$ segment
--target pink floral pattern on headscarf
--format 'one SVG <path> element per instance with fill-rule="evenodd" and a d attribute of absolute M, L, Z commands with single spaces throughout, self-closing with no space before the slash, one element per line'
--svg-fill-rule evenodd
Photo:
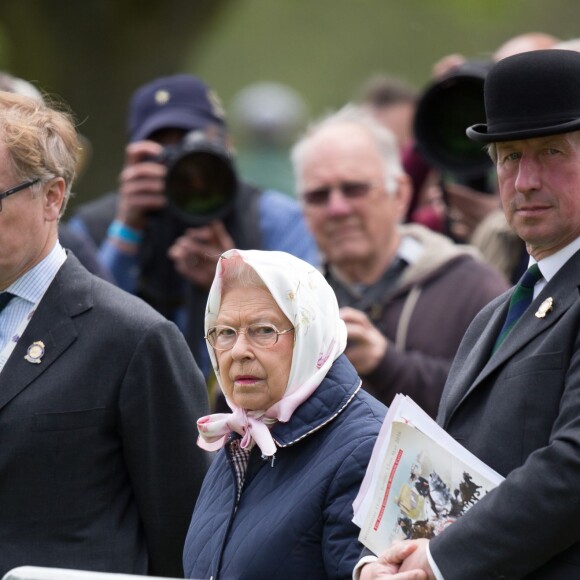
<path fill-rule="evenodd" d="M 318 270 L 308 263 L 285 252 L 231 249 L 223 254 L 218 262 L 215 278 L 209 293 L 205 319 L 205 330 L 214 325 L 221 304 L 223 261 L 237 256 L 254 269 L 263 281 L 281 310 L 293 324 L 295 340 L 287 388 L 282 399 L 267 409 L 259 411 L 248 411 L 239 407 L 226 397 L 231 413 L 209 415 L 201 418 L 197 422 L 199 434 L 198 445 L 207 450 L 213 451 L 222 448 L 230 431 L 234 431 L 242 436 L 241 447 L 249 450 L 256 443 L 265 456 L 273 456 L 277 449 L 268 427 L 278 421 L 288 422 L 297 407 L 310 397 L 323 380 L 333 363 L 346 347 L 346 326 L 340 318 L 338 304 L 333 290 Z M 223 390 L 214 352 L 208 344 L 210 357 L 218 382 Z"/>

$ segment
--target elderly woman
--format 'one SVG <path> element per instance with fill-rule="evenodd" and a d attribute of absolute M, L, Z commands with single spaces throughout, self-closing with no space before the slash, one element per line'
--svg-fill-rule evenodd
<path fill-rule="evenodd" d="M 205 320 L 206 336 L 212 364 L 232 413 L 212 415 L 198 420 L 199 445 L 206 450 L 220 450 L 206 477 L 191 522 L 184 550 L 184 568 L 188 579 L 297 579 L 350 578 L 361 549 L 357 528 L 352 522 L 352 504 L 361 482 L 387 408 L 361 389 L 361 380 L 343 353 L 347 334 L 332 289 L 314 266 L 283 252 L 229 250 L 221 256 L 208 301 Z"/>

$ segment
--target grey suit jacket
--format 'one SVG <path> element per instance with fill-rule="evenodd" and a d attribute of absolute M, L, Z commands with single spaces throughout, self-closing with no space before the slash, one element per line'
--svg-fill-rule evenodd
<path fill-rule="evenodd" d="M 209 412 L 205 383 L 178 328 L 140 300 L 88 273 L 71 253 L 50 286 L 0 376 L 0 576 L 15 566 L 32 565 L 125 573 L 182 576 L 181 553 L 188 524 L 209 458 L 196 447 L 196 418 Z M 45 353 L 37 364 L 25 360 L 28 347 L 37 340 L 45 343 Z"/>
<path fill-rule="evenodd" d="M 442 398 L 438 420 L 450 434 L 486 463 L 506 477 L 504 482 L 430 543 L 431 552 L 446 580 L 535 578 L 541 580 L 580 578 L 580 408 L 580 252 L 577 252 L 561 269 L 542 291 L 497 352 L 491 356 L 491 350 L 504 320 L 511 292 L 505 293 L 483 309 L 467 331 L 451 370 Z M 553 308 L 543 319 L 534 316 L 540 304 L 548 297 L 553 297 Z"/>

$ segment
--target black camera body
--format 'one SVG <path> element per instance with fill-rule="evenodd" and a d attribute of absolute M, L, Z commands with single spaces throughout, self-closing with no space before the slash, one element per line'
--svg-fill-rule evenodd
<path fill-rule="evenodd" d="M 484 193 L 491 193 L 494 189 L 491 178 L 492 163 L 487 153 L 480 144 L 469 139 L 466 134 L 467 127 L 479 122 L 485 122 L 484 91 L 484 81 L 493 63 L 490 61 L 468 60 L 441 78 L 428 85 L 419 99 L 414 121 L 414 131 L 419 151 L 430 164 L 449 174 L 457 181 Z"/>
<path fill-rule="evenodd" d="M 193 227 L 206 225 L 215 220 L 220 220 L 227 216 L 233 209 L 238 188 L 238 179 L 232 155 L 225 146 L 222 136 L 213 138 L 200 129 L 188 132 L 179 144 L 165 147 L 163 153 L 154 160 L 165 165 L 167 169 L 165 184 L 165 194 L 168 199 L 168 210 L 186 224 Z"/>

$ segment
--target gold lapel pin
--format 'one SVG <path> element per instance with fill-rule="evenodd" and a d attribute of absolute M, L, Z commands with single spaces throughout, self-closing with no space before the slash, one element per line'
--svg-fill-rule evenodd
<path fill-rule="evenodd" d="M 552 297 L 547 297 L 541 304 L 535 314 L 536 317 L 540 319 L 545 318 L 547 313 L 553 310 L 553 306 L 554 302 Z"/>
<path fill-rule="evenodd" d="M 41 360 L 45 353 L 45 344 L 41 341 L 34 341 L 28 348 L 27 353 L 24 357 L 29 363 L 38 364 L 42 361 Z"/>

